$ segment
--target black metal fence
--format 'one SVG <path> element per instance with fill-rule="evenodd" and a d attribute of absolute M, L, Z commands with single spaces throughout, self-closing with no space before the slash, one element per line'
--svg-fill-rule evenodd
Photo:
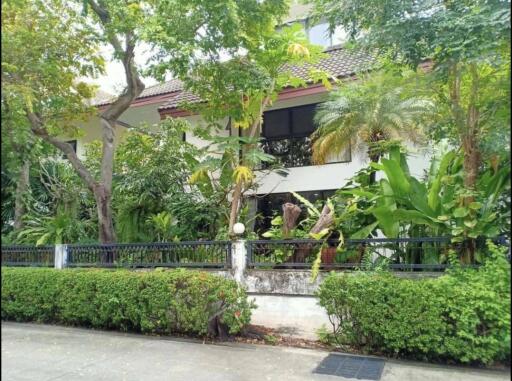
<path fill-rule="evenodd" d="M 326 242 L 311 239 L 295 240 L 261 240 L 247 241 L 247 263 L 249 268 L 285 268 L 306 269 L 311 268 L 319 253 L 321 258 L 320 268 L 325 270 L 338 269 L 370 269 L 379 266 L 397 271 L 442 271 L 450 266 L 450 260 L 454 258 L 459 260 L 463 266 L 478 267 L 488 253 L 485 240 L 453 243 L 449 237 L 423 237 L 419 238 L 375 239 L 347 240 L 341 246 L 338 241 L 331 240 Z M 67 245 L 67 267 L 116 267 L 139 268 L 164 267 L 231 268 L 231 241 L 191 241 L 174 243 L 152 243 Z M 1 265 L 6 266 L 40 266 L 53 267 L 55 259 L 55 246 L 1 246 Z M 496 244 L 508 247 L 508 257 L 510 261 L 510 243 L 508 239 L 501 237 L 493 240 Z"/>
<path fill-rule="evenodd" d="M 40 267 L 54 267 L 54 257 L 55 253 L 54 246 L 49 245 L 47 246 L 33 246 L 11 245 L 1 247 L 1 266 L 21 266 L 25 267 L 29 266 Z"/>
<path fill-rule="evenodd" d="M 185 267 L 208 268 L 225 268 L 231 266 L 231 243 L 227 241 L 193 241 L 189 242 L 165 243 L 110 244 L 106 245 L 95 244 L 89 245 L 68 245 L 68 267 L 124 267 L 135 268 L 158 267 Z"/>
<path fill-rule="evenodd" d="M 321 257 L 320 269 L 371 269 L 379 266 L 397 271 L 412 271 L 416 270 L 431 271 L 442 271 L 450 266 L 450 258 L 457 258 L 462 266 L 473 267 L 478 267 L 486 255 L 487 246 L 484 240 L 456 243 L 452 243 L 450 237 L 424 237 L 420 238 L 403 238 L 391 239 L 383 238 L 346 240 L 341 246 L 339 241 L 332 240 L 325 242 L 307 239 L 303 240 L 257 240 L 248 242 L 248 268 L 289 268 L 304 269 L 311 268 L 319 253 Z M 508 241 L 502 237 L 494 240 L 496 244 L 510 247 Z"/>

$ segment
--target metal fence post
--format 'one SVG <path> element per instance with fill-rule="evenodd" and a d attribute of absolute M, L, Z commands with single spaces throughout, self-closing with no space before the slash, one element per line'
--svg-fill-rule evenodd
<path fill-rule="evenodd" d="M 243 283 L 245 270 L 247 262 L 247 255 L 246 244 L 245 240 L 236 240 L 231 244 L 232 252 L 232 264 L 234 279 L 239 283 Z"/>
<path fill-rule="evenodd" d="M 62 269 L 66 267 L 68 259 L 68 246 L 66 245 L 60 244 L 56 244 L 55 247 L 55 261 L 54 268 L 58 269 Z"/>

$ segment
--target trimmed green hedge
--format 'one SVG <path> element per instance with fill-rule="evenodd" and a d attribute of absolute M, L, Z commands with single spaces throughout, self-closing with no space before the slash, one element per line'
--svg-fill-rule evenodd
<path fill-rule="evenodd" d="M 134 272 L 126 270 L 106 270 L 92 269 L 66 270 L 23 268 L 2 268 L 1 317 L 6 320 L 46 322 L 137 332 L 165 334 L 180 333 L 204 335 L 209 334 L 214 335 L 220 332 L 219 326 L 226 333 L 237 333 L 245 324 L 249 323 L 253 304 L 248 301 L 245 291 L 237 286 L 236 282 L 202 272 L 181 270 L 142 272 Z"/>
<path fill-rule="evenodd" d="M 510 276 L 510 265 L 502 253 L 492 246 L 492 258 L 479 270 L 455 269 L 438 278 L 414 280 L 399 278 L 387 272 L 348 274 L 332 274 L 322 284 L 318 293 L 321 305 L 325 307 L 333 322 L 333 333 L 322 332 L 323 339 L 339 344 L 356 346 L 367 351 L 384 353 L 389 355 L 411 357 L 427 360 L 437 360 L 487 364 L 501 360 L 510 361 Z"/>

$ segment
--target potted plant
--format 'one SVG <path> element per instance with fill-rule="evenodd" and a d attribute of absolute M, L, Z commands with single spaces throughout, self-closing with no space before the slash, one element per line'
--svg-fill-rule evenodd
<path fill-rule="evenodd" d="M 333 264 L 334 262 L 337 251 L 337 247 L 323 247 L 321 251 L 321 262 L 324 264 Z"/>

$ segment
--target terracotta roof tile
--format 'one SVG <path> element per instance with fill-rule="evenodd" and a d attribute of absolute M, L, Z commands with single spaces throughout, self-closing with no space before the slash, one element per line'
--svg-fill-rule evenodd
<path fill-rule="evenodd" d="M 327 72 L 334 77 L 340 78 L 352 75 L 357 72 L 365 70 L 371 66 L 375 61 L 372 55 L 359 50 L 351 50 L 345 49 L 339 46 L 335 46 L 325 51 L 328 56 L 324 58 L 318 63 L 313 65 L 293 66 L 289 67 L 293 74 L 304 79 L 308 79 L 308 73 L 311 67 L 313 67 Z M 160 110 L 176 108 L 181 104 L 185 102 L 199 102 L 200 98 L 187 90 L 183 90 L 174 97 L 161 105 L 158 109 Z"/>
<path fill-rule="evenodd" d="M 183 82 L 177 79 L 173 79 L 168 81 L 145 88 L 141 94 L 137 99 L 140 99 L 148 97 L 170 93 L 183 90 Z M 105 105 L 111 103 L 115 99 L 115 95 L 111 95 L 108 99 L 104 97 L 98 100 L 94 99 L 92 104 L 97 106 Z"/>
<path fill-rule="evenodd" d="M 339 78 L 349 76 L 368 67 L 374 62 L 374 58 L 367 53 L 361 51 L 345 49 L 339 46 L 335 46 L 325 51 L 328 56 L 315 65 L 293 66 L 290 67 L 293 74 L 302 78 L 307 79 L 309 70 L 312 66 L 319 69 L 327 72 L 333 76 Z M 159 110 L 174 108 L 185 102 L 197 102 L 201 100 L 190 91 L 184 90 L 183 82 L 177 79 L 173 79 L 169 81 L 151 86 L 145 89 L 137 99 L 178 92 L 173 98 L 160 105 Z M 109 104 L 115 98 L 114 96 L 106 97 L 103 96 L 93 100 L 94 105 L 99 106 Z"/>

